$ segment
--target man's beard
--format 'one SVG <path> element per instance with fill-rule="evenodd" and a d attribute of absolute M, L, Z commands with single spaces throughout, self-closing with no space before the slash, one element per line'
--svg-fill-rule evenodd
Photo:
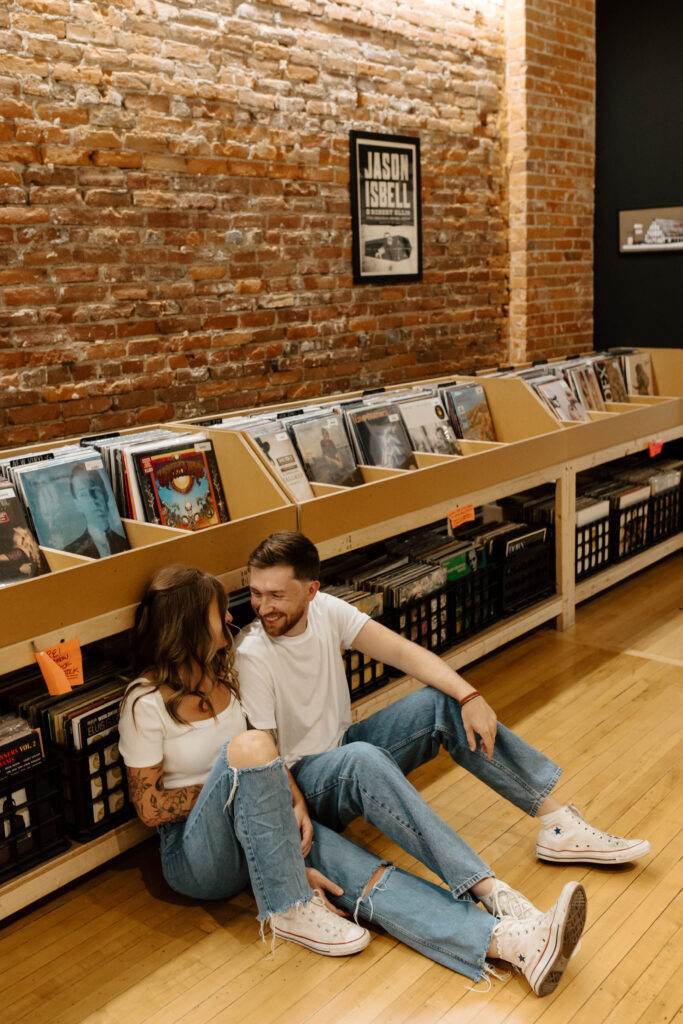
<path fill-rule="evenodd" d="M 306 606 L 304 605 L 290 616 L 285 616 L 281 614 L 271 623 L 267 622 L 265 618 L 257 613 L 258 617 L 262 624 L 266 632 L 269 636 L 278 637 L 287 633 L 300 622 L 306 611 Z"/>

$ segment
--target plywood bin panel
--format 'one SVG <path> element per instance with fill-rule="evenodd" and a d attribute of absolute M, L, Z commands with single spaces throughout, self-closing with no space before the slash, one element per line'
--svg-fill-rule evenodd
<path fill-rule="evenodd" d="M 53 572 L 80 565 L 87 565 L 94 561 L 92 558 L 52 548 L 41 546 L 41 549 L 47 560 L 50 570 Z"/>
<path fill-rule="evenodd" d="M 663 349 L 646 349 L 650 354 L 654 380 L 654 389 L 657 394 L 663 396 L 683 396 L 683 349 L 679 348 Z"/>
<path fill-rule="evenodd" d="M 494 424 L 496 440 L 508 443 L 562 430 L 561 425 L 534 392 L 521 379 L 511 378 L 482 378 L 477 380 L 484 388 Z"/>
<path fill-rule="evenodd" d="M 0 589 L 0 648 L 27 641 L 28 664 L 31 660 L 29 640 L 61 630 L 72 636 L 79 634 L 69 631 L 70 627 L 137 603 L 146 584 L 157 569 L 165 565 L 178 563 L 195 566 L 205 571 L 220 575 L 245 567 L 249 554 L 262 538 L 275 531 L 297 529 L 296 510 L 292 505 L 244 518 L 195 533 L 190 532 L 102 559 L 64 569 Z M 108 635 L 113 630 L 103 627 L 100 636 Z"/>
<path fill-rule="evenodd" d="M 595 453 L 634 441 L 642 441 L 644 446 L 650 441 L 658 440 L 662 434 L 679 431 L 683 417 L 683 398 L 672 398 L 665 402 L 645 405 L 621 404 L 620 408 L 628 410 L 593 422 L 576 424 L 575 430 L 565 431 L 565 445 L 568 460 Z"/>
<path fill-rule="evenodd" d="M 136 548 L 186 534 L 186 530 L 124 518 L 122 522 L 131 548 Z"/>

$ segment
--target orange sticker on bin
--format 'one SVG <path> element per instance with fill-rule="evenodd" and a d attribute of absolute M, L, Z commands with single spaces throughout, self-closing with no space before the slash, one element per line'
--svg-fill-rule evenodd
<path fill-rule="evenodd" d="M 661 453 L 663 449 L 663 440 L 657 440 L 649 443 L 648 448 L 649 457 L 651 458 L 655 457 Z"/>
<path fill-rule="evenodd" d="M 455 529 L 464 523 L 475 520 L 475 513 L 473 504 L 467 505 L 458 507 L 448 512 L 447 516 L 452 528 Z"/>
<path fill-rule="evenodd" d="M 77 686 L 83 684 L 82 658 L 79 640 L 75 638 L 34 653 L 50 694 L 57 695 L 70 692 L 73 686 Z"/>

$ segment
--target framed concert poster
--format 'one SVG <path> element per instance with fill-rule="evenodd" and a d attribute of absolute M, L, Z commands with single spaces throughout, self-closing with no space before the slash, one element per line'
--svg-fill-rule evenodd
<path fill-rule="evenodd" d="M 418 281 L 422 279 L 421 193 L 420 176 L 420 144 L 418 138 L 356 131 L 350 131 L 350 190 L 351 194 L 353 279 L 355 284 Z"/>

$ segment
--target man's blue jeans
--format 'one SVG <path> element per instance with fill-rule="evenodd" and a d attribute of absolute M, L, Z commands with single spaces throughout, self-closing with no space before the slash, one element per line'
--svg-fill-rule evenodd
<path fill-rule="evenodd" d="M 499 723 L 493 759 L 489 762 L 484 752 L 470 752 L 458 703 L 434 688 L 426 687 L 348 728 L 339 747 L 323 754 L 306 756 L 291 769 L 306 799 L 310 817 L 340 832 L 356 816 L 362 816 L 443 880 L 455 898 L 463 896 L 477 881 L 495 874 L 451 827 L 435 814 L 404 775 L 435 757 L 442 746 L 453 760 L 533 817 L 562 772 L 556 765 Z"/>
<path fill-rule="evenodd" d="M 476 904 L 467 894 L 454 900 L 448 890 L 381 860 L 374 854 L 318 823 L 314 823 L 315 840 L 306 862 L 320 870 L 344 889 L 343 897 L 333 897 L 334 902 L 354 915 L 383 927 L 388 933 L 436 962 L 477 982 L 484 976 L 486 955 L 497 920 Z M 376 870 L 383 865 L 385 870 L 364 898 L 363 892 Z"/>

